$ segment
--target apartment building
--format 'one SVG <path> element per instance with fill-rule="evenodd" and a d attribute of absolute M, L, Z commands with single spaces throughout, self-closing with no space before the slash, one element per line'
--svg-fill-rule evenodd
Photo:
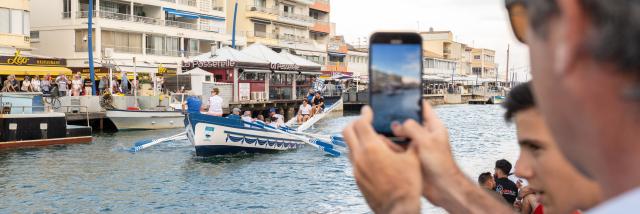
<path fill-rule="evenodd" d="M 50 72 L 70 74 L 72 70 L 66 69 L 66 60 L 60 59 L 33 55 L 30 51 L 31 50 L 30 39 L 30 22 L 32 14 L 29 0 L 0 0 L 0 81 L 10 75 L 14 75 L 20 80 L 26 76 L 43 75 Z"/>
<path fill-rule="evenodd" d="M 0 3 L 0 49 L 5 50 L 1 52 L 13 52 L 15 49 L 30 50 L 30 6 L 28 0 L 2 0 Z"/>
<path fill-rule="evenodd" d="M 472 72 L 471 67 L 471 52 L 473 48 L 465 44 L 454 41 L 452 31 L 435 31 L 431 28 L 429 31 L 420 33 L 423 39 L 423 46 L 424 50 L 434 53 L 436 56 L 432 57 L 433 60 L 439 59 L 450 62 L 455 62 L 455 75 L 460 76 L 464 76 L 471 75 Z"/>
<path fill-rule="evenodd" d="M 437 53 L 427 50 L 423 50 L 423 57 L 424 59 L 423 64 L 423 68 L 426 79 L 445 79 L 450 78 L 452 75 L 456 75 L 457 70 L 458 66 L 458 61 L 448 60 L 441 55 Z"/>
<path fill-rule="evenodd" d="M 238 0 L 238 7 L 236 28 L 239 35 L 246 36 L 248 44 L 259 43 L 263 44 L 278 52 L 282 51 L 286 51 L 305 58 L 316 63 L 323 64 L 327 61 L 327 44 L 331 30 L 331 26 L 329 17 L 330 9 L 330 4 L 329 0 Z M 233 17 L 234 13 L 233 8 L 227 11 L 227 17 Z M 227 22 L 227 28 L 232 30 L 233 24 L 232 19 Z M 236 0 L 227 0 L 230 8 L 235 4 Z"/>
<path fill-rule="evenodd" d="M 226 29 L 226 0 L 94 0 L 94 9 L 89 12 L 89 0 L 31 0 L 32 8 L 32 21 L 31 40 L 34 53 L 66 58 L 69 68 L 80 71 L 88 71 L 88 15 L 91 11 L 93 17 L 93 48 L 97 74 L 109 72 L 104 63 L 107 58 L 118 64 L 123 71 L 132 71 L 135 64 L 137 71 L 153 73 L 162 70 L 176 71 L 182 59 L 208 52 L 213 48 L 230 45 L 231 37 Z M 239 36 L 237 43 L 242 46 L 247 45 L 243 38 Z"/>
<path fill-rule="evenodd" d="M 495 51 L 493 50 L 481 48 L 474 48 L 471 53 L 473 57 L 471 62 L 472 66 L 472 71 L 473 75 L 478 76 L 482 78 L 495 78 L 497 74 L 497 66 L 495 62 Z"/>

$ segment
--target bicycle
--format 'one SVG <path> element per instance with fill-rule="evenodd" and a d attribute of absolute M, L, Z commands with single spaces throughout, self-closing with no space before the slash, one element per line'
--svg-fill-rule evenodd
<path fill-rule="evenodd" d="M 57 87 L 54 87 L 49 94 L 43 94 L 43 101 L 47 104 L 51 106 L 54 110 L 58 110 L 62 105 L 58 91 Z"/>

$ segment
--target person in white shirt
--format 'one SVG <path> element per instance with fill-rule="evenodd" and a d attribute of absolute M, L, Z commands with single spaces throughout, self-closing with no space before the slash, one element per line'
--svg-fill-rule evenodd
<path fill-rule="evenodd" d="M 25 76 L 24 81 L 22 83 L 21 91 L 26 92 L 31 92 L 32 90 L 32 88 L 30 78 L 29 76 Z"/>
<path fill-rule="evenodd" d="M 271 108 L 269 111 L 269 117 L 274 118 L 276 119 L 272 121 L 278 125 L 279 126 L 277 127 L 282 126 L 285 124 L 284 120 L 284 116 L 282 114 L 278 114 L 276 111 L 276 108 Z"/>
<path fill-rule="evenodd" d="M 303 102 L 304 103 L 300 105 L 297 118 L 298 124 L 301 124 L 307 121 L 310 117 L 312 109 L 312 107 L 313 106 L 309 105 L 308 100 L 304 99 Z"/>
<path fill-rule="evenodd" d="M 33 91 L 36 92 L 40 92 L 41 90 L 41 82 L 38 76 L 37 75 L 33 77 L 35 78 L 33 79 L 32 79 L 31 83 Z"/>
<path fill-rule="evenodd" d="M 223 101 L 222 97 L 219 96 L 219 92 L 220 93 L 218 88 L 214 88 L 211 92 L 211 96 L 209 99 L 209 110 L 207 113 L 208 115 L 217 116 L 223 116 L 223 111 L 222 109 Z"/>

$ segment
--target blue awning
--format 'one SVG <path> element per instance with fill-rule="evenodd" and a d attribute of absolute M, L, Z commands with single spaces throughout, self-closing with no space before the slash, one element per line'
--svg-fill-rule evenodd
<path fill-rule="evenodd" d="M 347 55 L 343 53 L 342 53 L 329 52 L 327 53 L 332 56 L 343 57 Z"/>
<path fill-rule="evenodd" d="M 220 21 L 224 21 L 227 20 L 223 17 L 219 17 L 203 14 L 196 13 L 192 12 L 178 10 L 170 8 L 162 8 L 169 14 L 170 14 L 189 19 L 196 19 L 200 18 L 205 19 Z"/>

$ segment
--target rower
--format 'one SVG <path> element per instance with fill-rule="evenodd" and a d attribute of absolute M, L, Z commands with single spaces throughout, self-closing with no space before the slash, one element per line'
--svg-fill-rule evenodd
<path fill-rule="evenodd" d="M 299 108 L 297 119 L 298 120 L 298 124 L 302 124 L 302 123 L 307 121 L 310 117 L 311 112 L 312 110 L 312 106 L 310 105 L 309 104 L 308 100 L 305 99 Z"/>
<path fill-rule="evenodd" d="M 324 103 L 324 99 L 319 91 L 317 91 L 312 101 L 313 107 L 313 109 L 311 117 L 312 117 L 316 114 L 322 113 L 325 107 Z"/>
<path fill-rule="evenodd" d="M 238 108 L 233 108 L 232 112 L 233 113 L 229 115 L 225 118 L 229 119 L 242 120 L 242 119 L 240 115 L 241 110 Z"/>
<path fill-rule="evenodd" d="M 275 122 L 278 126 L 283 126 L 285 124 L 284 120 L 284 116 L 281 114 L 279 114 L 277 113 L 275 108 L 270 108 L 269 113 L 269 117 L 273 119 L 274 118 L 276 119 L 271 122 Z"/>
<path fill-rule="evenodd" d="M 190 92 L 188 97 L 185 102 L 182 103 L 182 109 L 183 113 L 202 113 L 204 109 L 203 108 L 202 102 L 198 97 L 194 96 L 192 92 Z"/>

